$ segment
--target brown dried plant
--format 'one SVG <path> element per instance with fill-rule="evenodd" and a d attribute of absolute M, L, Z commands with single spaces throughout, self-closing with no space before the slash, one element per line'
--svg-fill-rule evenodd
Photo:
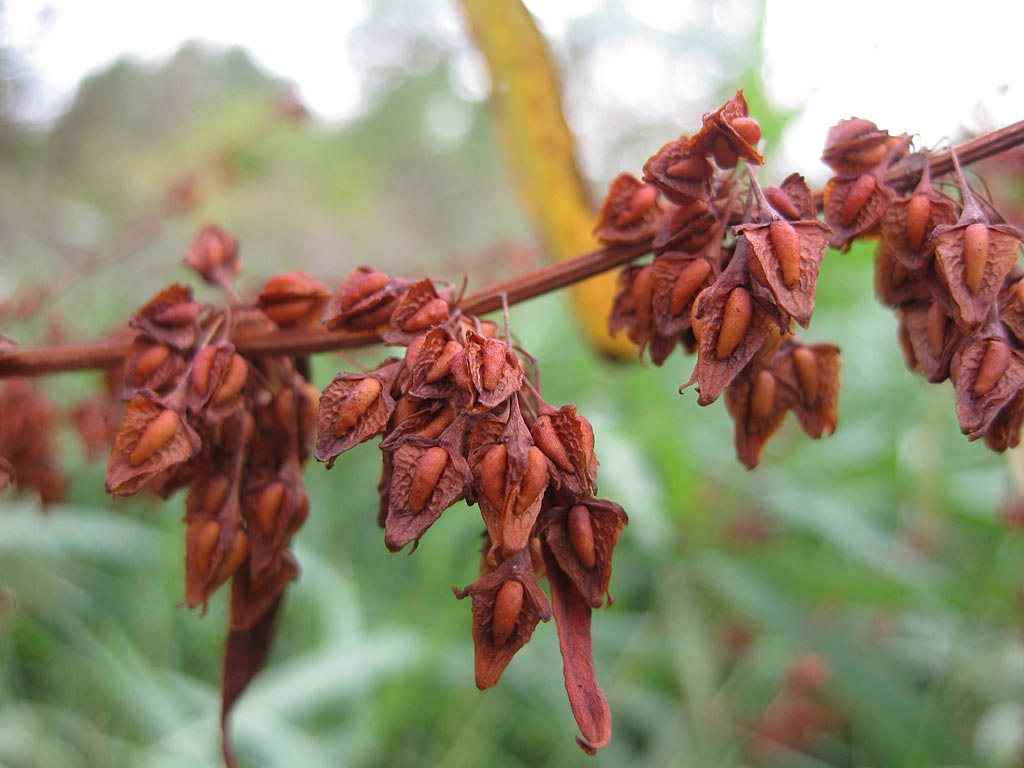
<path fill-rule="evenodd" d="M 953 380 L 962 431 L 999 451 L 1019 443 L 1024 410 L 1024 271 L 1016 264 L 1022 236 L 966 183 L 953 152 L 928 154 L 860 117 L 842 121 L 828 133 L 823 159 L 836 174 L 818 194 L 796 173 L 763 188 L 754 169 L 762 163 L 761 130 L 739 93 L 705 117 L 696 133 L 667 143 L 645 163 L 642 180 L 625 173 L 613 180 L 595 229 L 606 248 L 464 297 L 440 280 L 394 278 L 367 266 L 355 268 L 334 292 L 302 271 L 273 276 L 256 297 L 241 297 L 234 286 L 242 265 L 238 240 L 217 226 L 204 227 L 186 254 L 185 263 L 224 294 L 219 306 L 196 301 L 189 286 L 173 284 L 132 315 L 129 333 L 95 345 L 20 351 L 0 337 L 0 377 L 96 367 L 117 370 L 124 413 L 112 431 L 114 409 L 99 399 L 75 412 L 74 420 L 92 451 L 113 434 L 106 488 L 115 497 L 147 491 L 165 497 L 186 487 L 184 605 L 204 611 L 215 590 L 230 582 L 231 602 L 222 694 L 225 761 L 235 765 L 226 725 L 233 705 L 266 660 L 287 585 L 300 574 L 289 544 L 310 512 L 301 469 L 311 452 L 330 468 L 348 449 L 379 436 L 382 462 L 376 518 L 389 551 L 413 550 L 445 511 L 460 502 L 479 507 L 483 535 L 479 579 L 454 594 L 471 600 L 476 683 L 492 687 L 541 622 L 556 619 L 567 693 L 585 751 L 593 753 L 611 739 L 611 712 L 596 679 L 590 633 L 592 610 L 611 604 L 612 554 L 628 517 L 620 504 L 598 498 L 595 430 L 574 405 L 554 406 L 543 399 L 536 360 L 511 341 L 507 311 L 503 329 L 481 315 L 625 264 L 609 326 L 625 333 L 660 366 L 678 345 L 698 356 L 691 378 L 703 406 L 725 394 L 739 460 L 751 469 L 789 410 L 812 438 L 832 433 L 838 424 L 839 347 L 802 341 L 794 331 L 812 320 L 819 269 L 829 244 L 844 251 L 857 239 L 877 238 L 876 285 L 880 300 L 896 309 L 907 363 L 932 381 Z M 0 483 L 34 487 L 46 503 L 60 497 L 64 484 L 50 440 L 57 416 L 44 396 L 25 379 L 9 378 L 0 392 Z M 401 352 L 366 372 L 339 372 L 321 394 L 309 383 L 307 354 L 381 342 Z M 775 742 L 799 743 L 809 701 L 814 707 L 814 729 L 828 727 L 820 702 L 803 695 L 779 700 L 777 717 L 758 723 L 754 730 Z M 961 160 L 976 159 L 1024 140 L 1020 124 L 959 149 Z"/>

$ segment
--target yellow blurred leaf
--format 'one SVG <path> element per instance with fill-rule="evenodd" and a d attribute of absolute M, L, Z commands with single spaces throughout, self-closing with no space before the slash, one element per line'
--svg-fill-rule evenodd
<path fill-rule="evenodd" d="M 599 246 L 592 233 L 597 212 L 577 168 L 573 137 L 563 115 L 559 82 L 547 44 L 521 0 L 461 0 L 476 44 L 488 63 L 492 84 L 491 97 L 495 126 L 520 197 L 536 232 L 551 258 L 562 260 L 594 250 Z M 572 292 L 578 318 L 595 345 L 606 354 L 618 357 L 635 355 L 635 347 L 624 336 L 610 337 L 606 326 L 616 288 L 616 274 L 606 273 L 573 286 Z"/>

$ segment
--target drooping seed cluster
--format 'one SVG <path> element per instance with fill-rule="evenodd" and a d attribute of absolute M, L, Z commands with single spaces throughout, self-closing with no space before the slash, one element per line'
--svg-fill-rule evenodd
<path fill-rule="evenodd" d="M 323 317 L 328 329 L 379 331 L 387 344 L 406 347 L 404 359 L 389 359 L 368 373 L 339 373 L 322 394 L 316 457 L 330 466 L 341 453 L 380 434 L 383 461 L 378 518 L 388 548 L 394 552 L 418 542 L 443 512 L 461 500 L 478 505 L 486 529 L 480 580 L 454 593 L 472 599 L 476 684 L 482 689 L 496 684 L 515 653 L 529 640 L 538 623 L 556 617 L 570 703 L 582 733 L 579 744 L 590 753 L 607 744 L 611 729 L 610 712 L 594 675 L 590 636 L 590 612 L 607 601 L 612 553 L 627 516 L 615 502 L 595 498 L 597 464 L 592 427 L 573 405 L 557 408 L 544 401 L 531 374 L 535 362 L 498 335 L 496 325 L 459 312 L 451 287 L 391 278 L 367 267 L 355 270 L 332 297 Z M 551 603 L 537 578 L 545 573 L 551 588 Z"/>
<path fill-rule="evenodd" d="M 223 689 L 224 715 L 263 661 L 269 642 L 269 630 L 279 609 L 284 587 L 298 575 L 298 565 L 287 546 L 309 512 L 301 468 L 312 449 L 320 392 L 305 379 L 300 362 L 286 356 L 243 357 L 229 341 L 238 331 L 271 331 L 317 318 L 330 292 L 304 274 L 272 277 L 257 302 L 222 308 L 200 305 L 186 286 L 175 285 L 161 292 L 131 318 L 135 334 L 124 368 L 123 396 L 127 401 L 123 421 L 114 441 L 107 472 L 107 489 L 113 496 L 127 496 L 146 488 L 165 497 L 187 486 L 185 605 L 205 608 L 213 592 L 231 579 L 230 624 Z M 201 233 L 187 259 L 204 277 L 227 288 L 238 269 L 237 244 L 220 230 L 208 229 Z M 225 751 L 230 763 L 230 745 L 225 738 Z"/>
<path fill-rule="evenodd" d="M 825 214 L 837 235 L 836 244 L 845 248 L 855 236 L 878 235 L 875 284 L 880 301 L 898 310 L 899 338 L 908 366 L 935 383 L 951 378 L 956 392 L 956 407 L 961 429 L 971 440 L 982 439 L 993 450 L 1002 451 L 1019 443 L 1024 409 L 1024 271 L 1016 264 L 1022 240 L 1022 231 L 1006 224 L 991 204 L 979 199 L 958 169 L 952 177 L 932 180 L 926 153 L 907 154 L 909 139 L 890 136 L 865 119 L 854 119 L 842 122 L 830 131 L 824 159 L 838 173 L 825 188 Z M 895 188 L 885 182 L 885 170 L 896 160 L 923 168 L 917 185 Z"/>
<path fill-rule="evenodd" d="M 744 179 L 735 170 L 740 160 L 751 166 L 764 162 L 756 147 L 761 137 L 760 125 L 751 117 L 741 91 L 717 110 L 704 116 L 702 129 L 692 137 L 683 136 L 661 148 L 645 165 L 643 182 L 626 173 L 613 180 L 595 232 L 606 244 L 651 242 L 652 262 L 628 267 L 621 274 L 620 287 L 609 323 L 612 332 L 625 331 L 659 366 L 679 344 L 699 356 L 689 384 L 697 383 L 699 404 L 708 405 L 726 391 L 726 403 L 735 423 L 735 441 L 739 457 L 750 469 L 758 463 L 762 447 L 792 409 L 806 432 L 816 438 L 835 431 L 838 393 L 839 349 L 829 344 L 805 344 L 792 332 L 794 322 L 807 328 L 813 309 L 816 284 L 830 229 L 819 221 L 811 193 L 801 176 L 793 174 L 778 186 L 760 187 L 752 171 Z"/>

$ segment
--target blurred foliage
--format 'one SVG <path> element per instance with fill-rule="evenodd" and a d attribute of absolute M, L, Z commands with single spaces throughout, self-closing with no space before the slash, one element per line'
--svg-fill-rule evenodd
<path fill-rule="evenodd" d="M 599 360 L 578 337 L 562 296 L 551 296 L 511 309 L 512 331 L 539 362 L 547 400 L 576 403 L 596 427 L 602 495 L 620 501 L 632 516 L 616 556 L 615 605 L 594 619 L 596 664 L 616 721 L 611 747 L 591 760 L 575 746 L 554 627 L 542 626 L 493 691 L 474 689 L 470 606 L 456 602 L 449 589 L 475 580 L 481 524 L 474 509 L 450 509 L 412 557 L 388 554 L 374 522 L 379 451 L 362 445 L 329 472 L 312 465 L 307 472 L 313 514 L 295 540 L 303 577 L 291 588 L 272 660 L 235 711 L 236 745 L 246 766 L 432 766 L 1009 766 L 1019 764 L 1024 716 L 1024 652 L 1020 592 L 1024 579 L 1024 536 L 1004 525 L 1003 504 L 1014 492 L 1004 461 L 958 435 L 950 388 L 927 385 L 904 370 L 891 315 L 874 302 L 870 248 L 825 258 L 810 339 L 836 341 L 844 349 L 840 425 L 835 437 L 812 443 L 790 422 L 768 446 L 760 468 L 748 474 L 733 458 L 731 423 L 720 404 L 699 410 L 693 393 L 675 394 L 694 362 L 676 355 L 662 368 Z M 361 262 L 404 276 L 430 274 L 479 287 L 539 263 L 498 156 L 483 105 L 454 95 L 449 65 L 458 52 L 426 40 L 429 64 L 397 72 L 372 94 L 373 109 L 339 130 L 292 118 L 286 86 L 261 73 L 241 51 L 213 52 L 189 45 L 156 70 L 125 62 L 92 77 L 51 132 L 13 128 L 0 135 L 0 281 L 6 333 L 25 343 L 98 339 L 165 283 L 190 279 L 179 261 L 199 225 L 212 219 L 239 235 L 251 285 L 277 270 L 304 268 L 334 284 Z M 182 499 L 110 501 L 103 493 L 103 461 L 88 459 L 70 429 L 60 437 L 71 495 L 41 516 L 30 500 L 7 494 L 0 502 L 0 762 L 6 766 L 218 766 L 219 668 L 225 633 L 226 595 L 218 595 L 205 618 L 181 609 L 183 569 Z M 656 115 L 611 139 L 609 156 L 631 171 L 742 82 L 753 105 L 764 105 L 752 62 L 739 62 L 692 113 Z M 818 668 L 816 695 L 830 714 L 829 726 L 787 749 L 757 740 L 784 710 L 797 671 Z M 68 410 L 98 387 L 98 374 L 75 374 L 45 382 L 55 401 Z M 315 358 L 314 374 L 322 386 L 338 368 L 373 365 L 382 351 Z M 580 21 L 577 42 L 606 34 L 622 19 Z M 755 110 L 769 138 L 780 135 L 786 118 Z M 570 66 L 591 66 L 585 46 L 561 52 Z M 465 128 L 457 137 L 435 130 L 439 113 Z"/>

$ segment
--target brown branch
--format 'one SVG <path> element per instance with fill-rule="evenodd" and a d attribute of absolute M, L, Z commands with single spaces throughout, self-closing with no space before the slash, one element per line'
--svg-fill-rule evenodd
<path fill-rule="evenodd" d="M 460 310 L 470 314 L 484 314 L 501 308 L 504 301 L 512 305 L 564 287 L 637 258 L 650 250 L 650 241 L 634 245 L 609 247 L 531 272 L 466 296 L 460 302 Z M 0 359 L 0 377 L 17 376 L 35 376 L 82 370 L 113 368 L 123 363 L 129 345 L 121 340 L 86 344 L 46 347 L 14 351 Z M 380 342 L 380 335 L 371 332 L 331 331 L 321 328 L 297 328 L 257 334 L 240 334 L 232 340 L 239 352 L 251 355 L 274 355 L 285 354 L 296 357 L 321 352 L 367 346 Z"/>
<path fill-rule="evenodd" d="M 462 311 L 472 314 L 484 314 L 501 308 L 504 301 L 511 306 L 534 297 L 557 290 L 630 261 L 650 251 L 650 242 L 646 241 L 633 245 L 608 247 L 534 271 L 465 296 L 459 304 Z M 36 376 L 68 371 L 113 368 L 123 363 L 128 347 L 126 343 L 119 341 L 18 350 L 0 358 L 0 378 L 11 376 Z M 381 342 L 378 334 L 363 332 L 333 332 L 320 328 L 300 328 L 257 334 L 241 334 L 232 340 L 239 352 L 252 355 L 280 355 L 300 356 L 341 349 L 367 346 Z M 961 164 L 967 164 L 1001 153 L 1024 143 L 1024 120 L 967 141 L 951 149 L 928 155 L 931 172 L 937 176 L 953 169 L 952 153 L 954 149 Z M 886 180 L 893 184 L 912 182 L 922 171 L 922 162 L 899 163 L 888 171 Z"/>

